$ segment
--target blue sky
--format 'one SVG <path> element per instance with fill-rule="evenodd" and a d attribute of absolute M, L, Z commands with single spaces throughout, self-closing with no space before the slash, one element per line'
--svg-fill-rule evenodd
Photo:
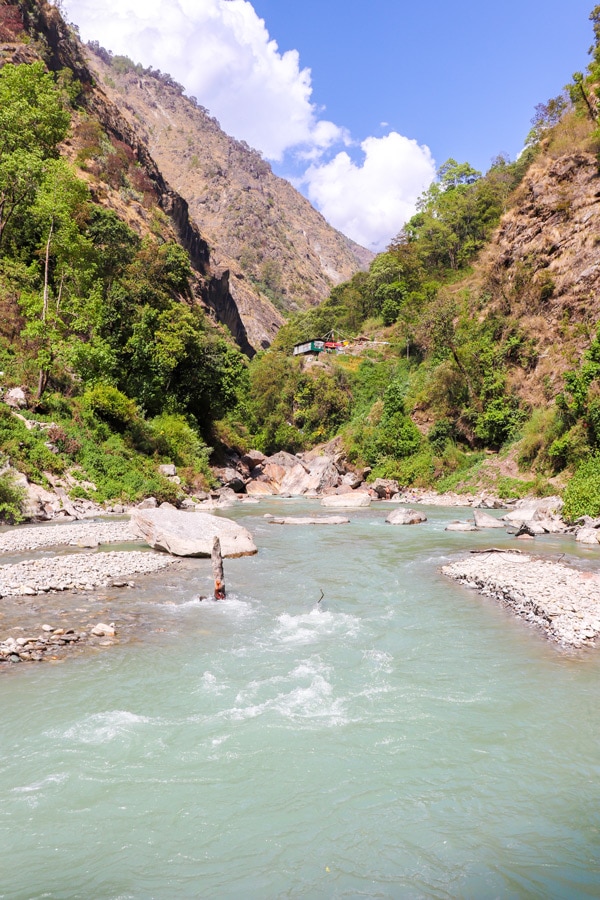
<path fill-rule="evenodd" d="M 557 95 L 576 69 L 586 68 L 592 35 L 589 13 L 594 4 L 589 0 L 504 0 L 503 4 L 402 0 L 319 0 L 127 0 L 62 0 L 68 18 L 80 27 L 83 40 L 96 39 L 113 51 L 169 72 L 219 119 L 227 132 L 259 149 L 278 173 L 292 180 L 335 227 L 372 249 L 383 249 L 412 213 L 417 198 L 434 176 L 435 168 L 451 156 L 484 171 L 498 152 L 516 157 L 528 132 L 535 105 Z"/>
<path fill-rule="evenodd" d="M 576 70 L 587 66 L 587 51 L 593 37 L 589 15 L 595 0 L 504 0 L 500 3 L 448 0 L 371 0 L 370 4 L 353 0 L 304 0 L 299 4 L 278 0 L 253 0 L 253 6 L 282 50 L 298 48 L 302 64 L 312 69 L 313 101 L 326 107 L 326 117 L 346 126 L 357 139 L 386 133 L 390 128 L 429 146 L 439 166 L 451 155 L 486 171 L 493 156 L 503 151 L 514 158 L 522 148 L 536 104 L 556 95 Z"/>

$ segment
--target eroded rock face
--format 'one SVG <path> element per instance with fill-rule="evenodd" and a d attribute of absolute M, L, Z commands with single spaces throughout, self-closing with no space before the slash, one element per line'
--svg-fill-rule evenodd
<path fill-rule="evenodd" d="M 232 520 L 203 513 L 166 509 L 153 509 L 141 510 L 137 508 L 132 511 L 131 520 L 131 529 L 147 542 L 153 549 L 162 550 L 176 556 L 187 557 L 211 557 L 213 537 L 219 536 L 223 557 L 237 557 L 256 554 L 257 550 L 251 535 L 245 528 Z"/>

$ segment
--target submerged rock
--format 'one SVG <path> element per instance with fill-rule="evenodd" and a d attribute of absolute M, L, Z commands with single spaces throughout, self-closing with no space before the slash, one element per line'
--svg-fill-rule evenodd
<path fill-rule="evenodd" d="M 321 506 L 331 508 L 365 508 L 371 506 L 371 498 L 367 493 L 355 491 L 354 492 L 335 495 L 331 495 L 324 497 L 321 501 Z"/>
<path fill-rule="evenodd" d="M 203 513 L 165 509 L 143 510 L 137 509 L 132 511 L 131 523 L 133 528 L 152 548 L 165 551 L 175 556 L 196 557 L 211 557 L 214 536 L 219 537 L 223 557 L 237 557 L 256 554 L 257 550 L 251 535 L 245 528 L 232 520 Z"/>
<path fill-rule="evenodd" d="M 325 516 L 305 517 L 301 516 L 291 517 L 283 517 L 279 518 L 274 516 L 268 516 L 269 524 L 286 525 L 337 525 L 348 524 L 350 520 L 348 518 L 340 516 Z"/>
<path fill-rule="evenodd" d="M 387 524 L 398 525 L 408 525 L 419 524 L 427 521 L 427 517 L 425 514 L 413 509 L 405 508 L 398 508 L 389 513 L 385 520 Z"/>
<path fill-rule="evenodd" d="M 462 521 L 456 521 L 450 523 L 446 526 L 445 531 L 464 532 L 472 532 L 478 530 L 475 524 L 470 522 Z"/>

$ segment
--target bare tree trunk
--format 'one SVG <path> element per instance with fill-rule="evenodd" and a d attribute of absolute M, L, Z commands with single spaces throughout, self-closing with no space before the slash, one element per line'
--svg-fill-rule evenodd
<path fill-rule="evenodd" d="M 213 538 L 213 544 L 211 557 L 214 581 L 215 582 L 214 593 L 214 600 L 224 600 L 226 595 L 224 579 L 223 562 L 219 537 Z"/>
<path fill-rule="evenodd" d="M 49 298 L 49 264 L 51 240 L 53 232 L 54 221 L 52 220 L 46 245 L 44 275 L 43 305 L 42 314 L 42 322 L 46 322 L 48 312 Z M 38 380 L 37 400 L 40 400 L 47 384 L 48 374 L 44 369 L 40 369 Z"/>
<path fill-rule="evenodd" d="M 50 248 L 54 222 L 52 220 L 46 246 L 45 258 L 44 279 L 43 304 L 42 317 L 42 321 L 45 322 L 47 317 L 49 294 L 49 264 Z"/>

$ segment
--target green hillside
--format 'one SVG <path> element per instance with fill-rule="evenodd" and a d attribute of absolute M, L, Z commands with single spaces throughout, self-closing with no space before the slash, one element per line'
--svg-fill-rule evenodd
<path fill-rule="evenodd" d="M 210 450 L 302 451 L 339 436 L 350 464 L 402 483 L 442 490 L 486 488 L 505 497 L 565 490 L 568 515 L 600 514 L 600 353 L 597 248 L 600 238 L 598 84 L 600 80 L 600 7 L 594 8 L 592 62 L 558 96 L 537 107 L 523 152 L 515 162 L 499 156 L 485 175 L 452 159 L 444 163 L 405 228 L 365 272 L 334 288 L 323 303 L 286 321 L 270 349 L 247 361 L 226 331 L 206 316 L 206 298 L 217 290 L 191 225 L 182 225 L 181 202 L 166 187 L 147 152 L 125 130 L 107 99 L 105 107 L 82 61 L 60 66 L 49 36 L 57 29 L 77 60 L 76 42 L 53 7 L 33 2 L 0 5 L 3 46 L 0 73 L 0 365 L 2 390 L 25 389 L 26 408 L 0 407 L 1 459 L 41 485 L 53 475 L 67 478 L 72 497 L 134 501 L 149 494 L 178 503 L 185 494 L 211 485 Z M 341 353 L 321 354 L 317 359 L 292 356 L 295 343 L 333 333 L 350 341 Z M 20 497 L 8 471 L 0 477 L 0 516 L 18 518 Z M 179 467 L 180 485 L 160 474 L 158 465 L 173 462 Z"/>

